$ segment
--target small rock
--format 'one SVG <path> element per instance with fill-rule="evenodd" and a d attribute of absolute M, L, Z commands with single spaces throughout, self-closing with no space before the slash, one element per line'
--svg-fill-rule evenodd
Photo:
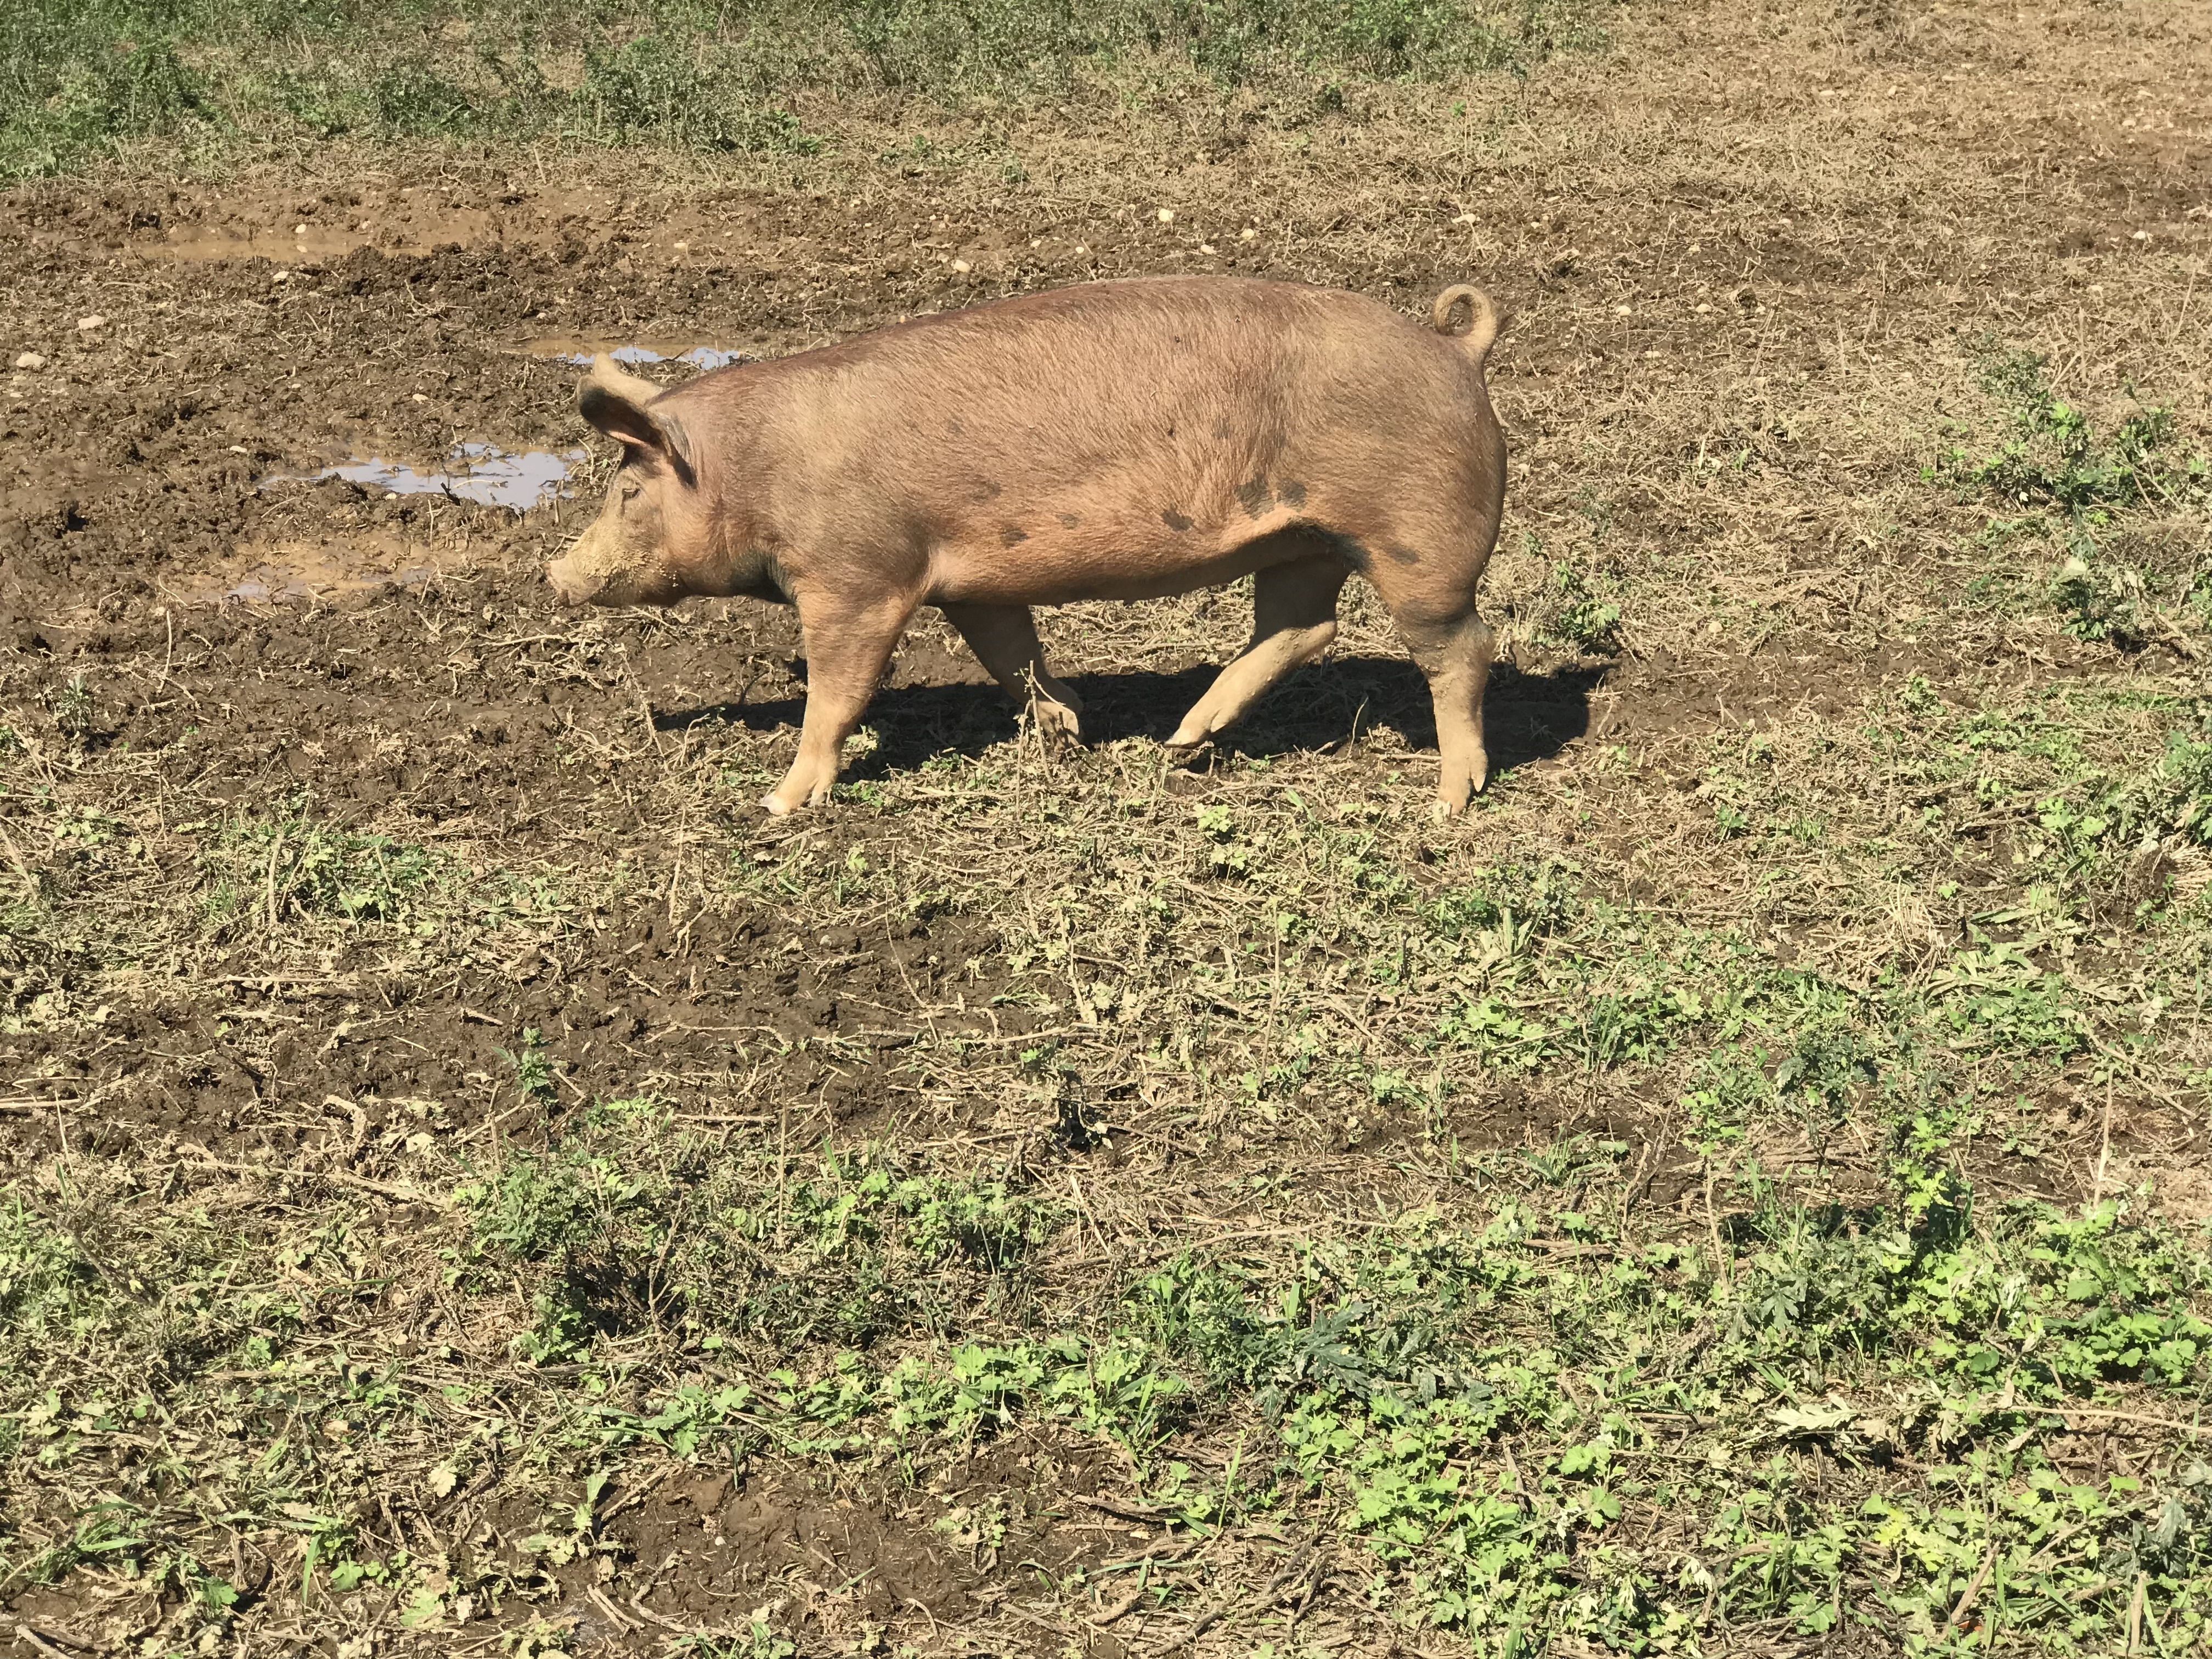
<path fill-rule="evenodd" d="M 1248 227 L 1240 233 L 1240 240 L 1248 242 L 1257 240 L 1260 234 L 1257 228 Z"/>
<path fill-rule="evenodd" d="M 951 262 L 951 270 L 957 274 L 965 274 L 970 271 L 971 268 L 969 262 L 961 259 L 956 259 Z"/>
<path fill-rule="evenodd" d="M 1471 227 L 1478 222 L 1476 216 L 1471 213 L 1463 213 L 1454 219 L 1453 222 L 1455 226 L 1465 227 Z"/>
<path fill-rule="evenodd" d="M 425 395 L 418 392 L 411 394 L 411 400 L 416 403 L 420 404 L 427 403 L 430 399 Z"/>
<path fill-rule="evenodd" d="M 303 222 L 295 226 L 293 234 L 296 236 L 302 236 L 307 233 L 307 226 Z"/>
<path fill-rule="evenodd" d="M 293 274 L 289 270 L 278 270 L 273 274 L 270 279 L 272 283 L 289 283 L 291 279 Z"/>
<path fill-rule="evenodd" d="M 47 358 L 33 351 L 24 351 L 15 359 L 14 366 L 16 369 L 34 372 L 43 369 L 46 365 Z"/>
<path fill-rule="evenodd" d="M 1164 224 L 1172 223 L 1176 217 L 1175 210 L 1168 208 L 1160 208 L 1157 215 L 1158 222 Z"/>
<path fill-rule="evenodd" d="M 1217 253 L 1218 250 L 1214 245 L 1209 242 L 1202 242 L 1200 246 L 1200 251 L 1202 254 L 1210 255 Z"/>
<path fill-rule="evenodd" d="M 95 314 L 81 318 L 76 325 L 80 331 L 89 331 L 106 326 L 106 319 L 102 316 Z"/>

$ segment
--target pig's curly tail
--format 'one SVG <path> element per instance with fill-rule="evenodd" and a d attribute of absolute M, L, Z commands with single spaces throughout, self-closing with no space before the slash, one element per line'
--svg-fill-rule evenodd
<path fill-rule="evenodd" d="M 1479 369 L 1498 331 L 1498 318 L 1495 308 L 1483 290 L 1469 284 L 1450 286 L 1437 296 L 1432 313 L 1432 326 L 1438 334 L 1456 339 Z M 1463 304 L 1468 319 L 1464 332 L 1454 326 L 1456 316 Z"/>

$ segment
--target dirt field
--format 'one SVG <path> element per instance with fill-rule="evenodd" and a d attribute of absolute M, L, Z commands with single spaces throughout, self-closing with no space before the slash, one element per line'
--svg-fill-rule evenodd
<path fill-rule="evenodd" d="M 2167 5 L 1808 4 L 1620 12 L 1602 49 L 1465 83 L 1360 85 L 1297 124 L 1190 106 L 804 113 L 836 140 L 814 158 L 343 149 L 191 179 L 122 165 L 0 197 L 0 1625 L 22 1652 L 1261 1655 L 2190 1651 L 2212 1618 L 2201 1410 L 2212 1326 L 2206 939 L 2212 919 L 2212 18 Z M 1494 783 L 1463 823 L 1426 820 L 1437 757 L 1424 685 L 1356 587 L 1338 647 L 1192 767 L 1159 745 L 1249 627 L 1248 594 L 1066 610 L 1045 626 L 1095 740 L 1049 750 L 933 615 L 909 635 L 827 812 L 767 822 L 751 805 L 793 753 L 805 682 L 790 613 L 733 600 L 650 613 L 562 613 L 538 572 L 595 506 L 611 457 L 574 413 L 575 352 L 789 354 L 915 313 L 1098 276 L 1212 270 L 1348 285 L 1408 310 L 1471 278 L 1513 313 L 1492 378 L 1511 449 L 1506 527 L 1486 590 L 1505 653 L 1489 701 Z M 434 472 L 464 443 L 579 459 L 530 511 L 314 474 L 368 459 Z"/>

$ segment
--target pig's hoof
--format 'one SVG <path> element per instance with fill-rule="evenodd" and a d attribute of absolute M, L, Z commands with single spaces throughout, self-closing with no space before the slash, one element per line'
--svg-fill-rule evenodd
<path fill-rule="evenodd" d="M 1433 821 L 1442 823 L 1461 816 L 1471 804 L 1474 791 L 1463 785 L 1456 789 L 1441 789 L 1431 802 L 1431 815 Z"/>
<path fill-rule="evenodd" d="M 771 816 L 779 817 L 788 815 L 793 809 L 791 805 L 781 799 L 776 793 L 771 793 L 761 798 L 757 804 Z"/>
<path fill-rule="evenodd" d="M 1074 711 L 1059 704 L 1039 702 L 1032 705 L 1032 711 L 1040 734 L 1048 741 L 1056 745 L 1079 746 L 1082 742 L 1079 719 Z"/>

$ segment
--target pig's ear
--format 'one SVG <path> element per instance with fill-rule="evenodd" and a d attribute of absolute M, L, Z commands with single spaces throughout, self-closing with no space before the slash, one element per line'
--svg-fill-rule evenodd
<path fill-rule="evenodd" d="M 599 355 L 580 391 L 579 409 L 588 422 L 635 453 L 669 462 L 687 483 L 696 480 L 694 453 L 687 432 L 672 413 L 652 408 L 663 389 L 621 368 L 609 355 Z"/>

